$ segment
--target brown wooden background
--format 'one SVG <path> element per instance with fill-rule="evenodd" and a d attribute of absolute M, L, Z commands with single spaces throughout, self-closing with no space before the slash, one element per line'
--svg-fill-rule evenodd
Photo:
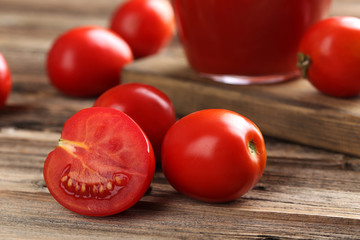
<path fill-rule="evenodd" d="M 77 111 L 92 105 L 94 99 L 79 99 L 66 97 L 58 93 L 49 83 L 45 73 L 44 64 L 47 52 L 54 38 L 71 27 L 89 24 L 107 26 L 111 14 L 116 6 L 123 1 L 104 0 L 100 1 L 92 0 L 0 0 L 0 50 L 8 61 L 13 74 L 13 90 L 6 107 L 0 111 L 0 239 L 120 239 L 124 238 L 137 239 L 234 239 L 238 238 L 253 239 L 360 239 L 360 159 L 349 155 L 309 147 L 266 137 L 268 153 L 268 163 L 263 177 L 255 188 L 242 198 L 227 204 L 208 204 L 189 199 L 176 192 L 166 181 L 161 171 L 157 172 L 153 181 L 151 192 L 132 208 L 123 213 L 111 217 L 99 218 L 84 217 L 73 213 L 61 207 L 50 195 L 44 183 L 42 175 L 43 162 L 50 150 L 56 146 L 64 121 Z M 333 5 L 332 14 L 360 16 L 360 0 L 336 0 Z"/>

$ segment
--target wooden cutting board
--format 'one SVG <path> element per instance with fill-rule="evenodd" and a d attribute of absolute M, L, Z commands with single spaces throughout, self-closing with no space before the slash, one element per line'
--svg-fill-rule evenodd
<path fill-rule="evenodd" d="M 175 43 L 170 48 L 158 55 L 134 62 L 123 71 L 122 82 L 139 82 L 152 85 L 164 91 L 172 101 L 176 110 L 180 117 L 201 109 L 214 108 L 223 108 L 235 111 L 247 117 L 257 124 L 263 133 L 265 135 L 325 149 L 353 155 L 360 156 L 360 97 L 349 99 L 342 99 L 326 96 L 320 93 L 305 79 L 299 79 L 278 84 L 245 86 L 236 86 L 217 83 L 203 77 L 193 71 L 189 66 L 179 45 Z"/>

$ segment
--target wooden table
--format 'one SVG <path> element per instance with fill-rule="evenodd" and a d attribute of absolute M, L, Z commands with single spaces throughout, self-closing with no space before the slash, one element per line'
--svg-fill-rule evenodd
<path fill-rule="evenodd" d="M 78 110 L 92 105 L 95 99 L 84 99 L 70 98 L 60 94 L 50 85 L 46 75 L 44 65 L 46 54 L 54 39 L 64 31 L 72 27 L 88 24 L 107 26 L 111 14 L 116 6 L 123 1 L 104 0 L 100 1 L 92 0 L 0 0 L 0 50 L 8 61 L 13 75 L 13 90 L 5 108 L 0 110 L 0 239 L 119 239 L 123 238 L 140 239 L 233 239 L 237 238 L 256 239 L 360 239 L 360 158 L 344 154 L 324 150 L 267 137 L 268 163 L 263 177 L 254 189 L 238 200 L 227 204 L 209 204 L 192 200 L 177 193 L 166 181 L 160 169 L 156 172 L 152 185 L 152 191 L 141 199 L 135 206 L 123 213 L 109 217 L 86 217 L 72 213 L 59 205 L 49 193 L 44 183 L 42 171 L 44 161 L 48 153 L 56 146 L 63 123 Z M 335 0 L 331 15 L 347 15 L 360 16 L 360 0 Z"/>

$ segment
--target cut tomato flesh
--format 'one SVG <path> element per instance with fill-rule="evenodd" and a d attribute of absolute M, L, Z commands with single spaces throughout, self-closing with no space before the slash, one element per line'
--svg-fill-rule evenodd
<path fill-rule="evenodd" d="M 151 145 L 145 135 L 135 122 L 126 115 L 118 110 L 107 108 L 88 108 L 76 114 L 65 123 L 59 145 L 47 157 L 44 167 L 44 177 L 50 192 L 58 202 L 68 209 L 81 214 L 102 216 L 109 215 L 123 211 L 133 205 L 143 196 L 150 184 L 155 170 L 155 161 Z"/>

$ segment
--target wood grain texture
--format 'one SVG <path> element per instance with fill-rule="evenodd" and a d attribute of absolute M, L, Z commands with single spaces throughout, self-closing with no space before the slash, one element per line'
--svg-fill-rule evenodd
<path fill-rule="evenodd" d="M 46 75 L 44 64 L 47 51 L 55 37 L 72 27 L 84 24 L 95 24 L 105 26 L 112 11 L 122 1 L 104 0 L 48 0 L 0 0 L 0 50 L 9 62 L 13 75 L 13 90 L 5 108 L 0 110 L 0 239 L 186 239 L 360 239 L 360 159 L 349 155 L 309 147 L 279 140 L 266 136 L 266 143 L 268 154 L 268 161 L 263 177 L 254 189 L 238 200 L 225 204 L 209 204 L 192 200 L 178 193 L 168 184 L 161 171 L 157 171 L 152 183 L 152 191 L 141 199 L 135 206 L 120 214 L 109 217 L 86 217 L 72 213 L 59 205 L 49 193 L 42 176 L 43 164 L 48 153 L 56 146 L 63 123 L 78 110 L 92 105 L 95 99 L 80 99 L 67 97 L 59 93 L 50 85 Z M 169 89 L 173 81 L 187 73 L 186 79 L 194 80 L 194 75 L 185 68 L 172 72 L 172 59 L 179 59 L 179 48 L 163 52 L 163 56 L 168 56 L 169 61 L 159 70 L 153 69 L 149 77 L 148 70 L 142 66 L 155 64 L 143 61 L 141 69 L 135 63 L 132 70 L 127 72 L 127 76 L 135 80 L 160 78 L 164 80 L 163 84 Z M 194 87 L 194 93 L 204 92 L 212 98 L 203 98 L 202 103 L 223 97 L 212 89 L 217 86 L 210 83 L 205 87 Z M 336 7 L 344 12 L 352 11 L 359 6 L 358 0 L 335 0 Z M 301 92 L 293 99 L 306 97 L 306 103 L 318 111 L 319 106 L 312 96 L 316 93 Z M 192 112 L 194 97 L 181 98 L 183 106 Z M 269 100 L 279 90 L 271 87 L 271 92 L 263 93 Z M 233 100 L 228 104 L 239 105 L 237 95 L 232 93 Z M 326 112 L 332 111 L 332 103 L 326 101 Z M 353 111 L 352 104 L 347 103 L 346 111 Z M 278 104 L 284 104 L 283 99 L 277 98 Z M 261 110 L 263 106 L 259 101 L 256 107 Z M 310 108 L 300 104 L 297 109 Z M 336 118 L 332 124 L 338 124 L 341 120 Z M 180 89 L 173 92 L 181 97 Z M 306 84 L 301 81 L 293 84 Z M 163 76 L 172 76 L 169 80 Z"/>
<path fill-rule="evenodd" d="M 111 217 L 99 218 L 85 217 L 70 212 L 61 207 L 49 194 L 42 177 L 43 161 L 50 150 L 54 147 L 59 136 L 58 133 L 40 131 L 3 128 L 0 134 L 0 150 L 1 154 L 0 169 L 0 236 L 6 238 L 31 239 L 63 239 L 73 237 L 80 239 L 110 238 L 159 239 L 232 239 L 243 237 L 250 239 L 325 239 L 342 238 L 355 239 L 360 233 L 360 180 L 359 176 L 360 164 L 359 159 L 352 159 L 339 154 L 334 154 L 297 145 L 283 143 L 267 138 L 269 159 L 264 176 L 254 189 L 239 200 L 226 204 L 207 204 L 189 199 L 176 192 L 166 181 L 161 171 L 157 172 L 152 184 L 152 191 L 137 204 L 126 212 Z"/>

